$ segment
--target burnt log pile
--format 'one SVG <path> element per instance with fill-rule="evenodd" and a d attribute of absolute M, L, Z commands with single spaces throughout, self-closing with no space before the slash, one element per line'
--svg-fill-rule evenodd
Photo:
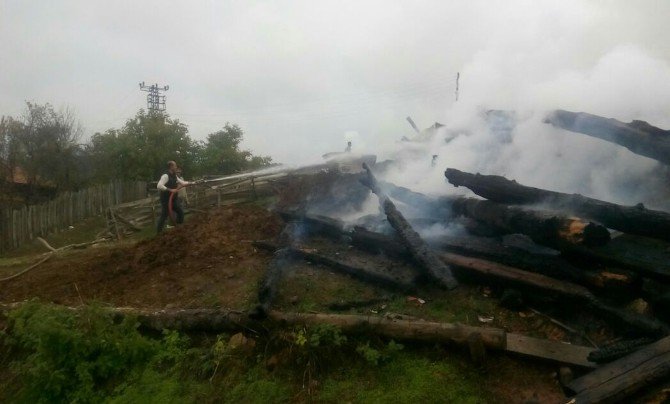
<path fill-rule="evenodd" d="M 276 259 L 269 269 L 260 297 L 263 314 L 270 318 L 279 278 L 278 260 L 290 268 L 290 261 L 302 260 L 394 293 L 413 294 L 430 289 L 439 290 L 447 296 L 460 285 L 486 285 L 502 296 L 511 291 L 520 295 L 523 306 L 552 308 L 552 313 L 562 312 L 565 319 L 578 312 L 586 312 L 608 325 L 626 348 L 614 352 L 569 345 L 561 351 L 522 335 L 515 335 L 504 344 L 504 350 L 586 367 L 611 367 L 608 376 L 631 380 L 622 391 L 605 380 L 565 387 L 580 402 L 589 402 L 590 397 L 626 397 L 643 387 L 670 374 L 670 357 L 651 348 L 670 333 L 667 314 L 670 307 L 670 231 L 670 214 L 638 206 L 628 207 L 584 197 L 528 187 L 502 177 L 473 174 L 447 168 L 445 175 L 449 183 L 468 188 L 483 199 L 461 196 L 430 197 L 376 178 L 372 167 L 365 165 L 357 181 L 379 202 L 379 212 L 356 220 L 341 220 L 323 213 L 311 214 L 307 203 L 294 210 L 284 208 L 278 212 L 290 228 L 297 229 L 303 240 L 258 240 L 253 245 L 275 254 Z M 394 270 L 375 267 L 363 260 L 353 260 L 346 254 L 335 255 L 324 250 L 308 247 L 311 238 L 324 238 L 332 243 L 406 265 Z M 424 231 L 433 224 L 456 225 L 458 231 L 433 233 Z M 644 301 L 645 311 L 632 311 L 630 302 Z M 476 336 L 464 335 L 463 342 L 471 340 L 474 347 L 481 345 Z M 351 189 L 360 200 L 361 189 Z M 349 173 L 346 186 L 354 187 Z M 637 359 L 645 351 L 648 359 Z"/>
<path fill-rule="evenodd" d="M 604 299 L 591 302 L 589 308 L 600 315 L 613 319 L 621 316 L 629 318 L 624 323 L 633 318 L 656 321 L 662 325 L 662 331 L 653 338 L 668 334 L 667 327 L 670 293 L 670 213 L 646 208 L 641 204 L 634 206 L 624 206 L 575 194 L 568 194 L 526 186 L 500 176 L 469 173 L 450 168 L 445 171 L 446 180 L 456 187 L 464 186 L 480 197 L 487 198 L 477 203 L 502 205 L 509 209 L 526 209 L 530 211 L 551 211 L 588 221 L 592 229 L 611 229 L 612 239 L 598 238 L 595 243 L 583 237 L 576 243 L 558 243 L 540 239 L 529 231 L 522 231 L 534 241 L 557 249 L 561 255 L 552 259 L 565 263 L 576 270 L 568 270 L 572 281 L 588 287 Z M 667 353 L 667 338 L 643 347 L 636 346 L 636 351 L 604 366 L 600 369 L 567 385 L 568 390 L 576 394 L 571 402 L 612 402 L 621 400 L 654 382 L 667 378 L 670 373 L 670 358 Z M 627 147 L 637 139 L 643 146 L 630 149 L 639 154 L 654 158 L 667 164 L 663 158 L 670 155 L 661 149 L 661 144 L 668 141 L 668 133 L 641 123 L 626 124 L 589 115 L 556 111 L 548 121 L 556 126 L 609 140 Z M 636 298 L 652 308 L 644 313 L 634 313 L 608 304 L 617 296 L 629 301 Z M 498 222 L 506 220 L 504 213 L 495 218 L 460 209 L 464 215 L 501 228 Z M 607 278 L 621 281 L 617 287 L 600 281 Z M 553 260 L 544 258 L 537 265 Z M 554 270 L 551 275 L 558 276 L 559 271 Z M 600 277 L 593 272 L 603 271 Z M 594 281 L 601 284 L 594 288 Z M 501 259 L 509 259 L 500 254 Z"/>
<path fill-rule="evenodd" d="M 258 240 L 255 246 L 280 256 L 283 263 L 302 260 L 393 293 L 420 294 L 430 290 L 448 297 L 456 288 L 487 287 L 499 298 L 501 307 L 516 311 L 523 307 L 542 307 L 572 326 L 553 320 L 571 332 L 579 333 L 571 319 L 579 314 L 605 325 L 614 336 L 601 350 L 587 337 L 593 348 L 565 343 L 560 346 L 519 334 L 504 334 L 491 344 L 488 330 L 483 332 L 460 328 L 458 339 L 476 353 L 483 348 L 504 350 L 575 365 L 585 368 L 598 367 L 596 371 L 562 383 L 575 402 L 607 402 L 625 399 L 641 389 L 670 375 L 668 347 L 670 312 L 670 213 L 646 208 L 643 204 L 627 206 L 583 196 L 527 186 L 497 175 L 472 174 L 447 167 L 445 174 L 447 182 L 456 187 L 465 187 L 478 196 L 428 196 L 383 180 L 385 164 L 370 167 L 365 163 L 359 174 L 345 174 L 335 193 L 320 192 L 299 203 L 295 210 L 283 204 L 278 212 L 287 223 L 287 228 L 299 229 L 301 240 Z M 608 140 L 666 164 L 670 163 L 669 133 L 642 122 L 623 123 L 591 115 L 556 111 L 545 121 L 558 127 Z M 382 335 L 390 335 L 378 321 L 329 316 L 325 314 L 295 314 L 297 322 L 332 321 L 345 328 L 374 323 Z M 378 203 L 378 212 L 348 216 L 325 206 L 336 207 L 347 203 L 348 193 L 362 212 L 365 192 Z M 271 299 L 261 300 L 264 314 L 271 318 L 278 279 L 270 275 L 282 272 L 272 262 L 263 289 Z M 381 267 L 352 256 L 361 253 L 383 258 Z M 339 255 L 309 242 L 317 239 L 339 246 Z M 423 340 L 430 327 L 439 327 L 426 323 L 426 331 L 412 331 L 405 339 Z M 338 202 L 318 201 L 320 195 Z M 473 360 L 480 361 L 483 355 L 473 353 Z M 358 301 L 346 307 L 357 307 Z"/>

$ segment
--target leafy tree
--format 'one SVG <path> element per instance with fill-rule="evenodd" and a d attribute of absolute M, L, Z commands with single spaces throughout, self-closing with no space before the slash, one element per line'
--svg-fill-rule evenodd
<path fill-rule="evenodd" d="M 208 173 L 215 174 L 230 174 L 250 169 L 254 169 L 270 165 L 272 161 L 271 157 L 252 156 L 251 152 L 246 150 L 240 150 L 240 143 L 243 138 L 243 131 L 238 125 L 234 124 L 226 123 L 223 129 L 208 135 L 207 140 L 204 146 L 202 164 L 203 170 Z"/>
<path fill-rule="evenodd" d="M 41 105 L 27 102 L 25 111 L 19 119 L 9 118 L 3 119 L 0 125 L 1 148 L 0 152 L 7 168 L 10 172 L 17 166 L 21 167 L 27 176 L 27 180 L 30 186 L 47 184 L 60 189 L 70 189 L 75 188 L 86 181 L 86 173 L 79 171 L 77 159 L 81 157 L 81 148 L 78 143 L 82 133 L 82 129 L 71 110 L 67 109 L 56 112 L 50 104 Z"/>
<path fill-rule="evenodd" d="M 192 176 L 197 169 L 198 154 L 201 147 L 189 137 L 187 126 L 175 119 L 171 119 L 167 114 L 147 114 L 141 109 L 135 117 L 128 120 L 122 129 L 111 129 L 103 133 L 97 133 L 92 137 L 89 152 L 94 163 L 96 178 L 100 180 L 107 180 L 117 178 L 140 180 L 157 179 L 165 170 L 167 161 L 174 160 L 188 173 Z"/>
<path fill-rule="evenodd" d="M 15 135 L 22 127 L 20 122 L 11 117 L 3 117 L 0 118 L 0 184 L 10 179 L 17 165 L 18 154 L 19 152 L 16 137 Z"/>

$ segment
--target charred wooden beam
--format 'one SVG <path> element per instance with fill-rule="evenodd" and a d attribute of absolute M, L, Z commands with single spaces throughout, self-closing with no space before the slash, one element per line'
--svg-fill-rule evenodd
<path fill-rule="evenodd" d="M 473 198 L 457 197 L 443 197 L 433 198 L 387 182 L 379 182 L 380 188 L 389 196 L 411 206 L 446 219 L 461 215 L 474 219 L 486 226 L 488 230 L 498 234 L 517 233 L 526 234 L 538 243 L 557 248 L 565 245 L 582 244 L 590 246 L 606 244 L 610 239 L 610 234 L 604 226 L 574 217 L 570 217 L 555 211 L 510 207 L 505 205 Z"/>
<path fill-rule="evenodd" d="M 644 317 L 603 303 L 585 287 L 544 275 L 547 271 L 547 266 L 540 260 L 537 266 L 532 266 L 530 261 L 525 262 L 533 272 L 487 260 L 450 253 L 439 253 L 440 258 L 453 269 L 454 273 L 461 282 L 474 281 L 493 282 L 497 285 L 513 287 L 528 292 L 531 297 L 540 296 L 544 299 L 549 298 L 566 301 L 574 305 L 590 308 L 612 323 L 625 327 L 630 331 L 653 335 L 670 332 L 666 324 L 651 318 Z M 353 244 L 371 251 L 383 251 L 388 254 L 394 254 L 399 258 L 412 257 L 405 247 L 391 237 L 357 228 L 351 233 Z M 489 246 L 485 248 L 472 242 L 468 251 L 491 257 L 506 257 L 500 251 L 496 251 Z M 576 274 L 573 276 L 579 276 L 577 270 L 559 260 L 550 271 L 561 271 L 561 267 Z M 458 252 L 464 252 L 462 245 L 455 244 Z M 581 278 L 586 284 L 592 280 Z M 509 263 L 513 258 L 507 257 Z M 512 254 L 522 255 L 517 252 Z"/>
<path fill-rule="evenodd" d="M 448 289 L 453 289 L 457 286 L 457 282 L 448 266 L 441 262 L 428 246 L 397 209 L 391 200 L 381 191 L 373 174 L 368 165 L 364 163 L 363 167 L 367 172 L 367 176 L 363 182 L 367 186 L 379 197 L 380 204 L 388 219 L 390 224 L 396 231 L 400 239 L 410 252 L 415 259 L 425 271 L 427 275 L 435 280 Z"/>
<path fill-rule="evenodd" d="M 619 230 L 623 232 L 661 239 L 670 240 L 670 213 L 666 212 L 646 209 L 643 205 L 631 206 L 624 206 L 587 197 L 577 194 L 568 194 L 526 186 L 499 176 L 466 173 L 449 167 L 444 173 L 450 183 L 457 187 L 464 186 L 470 189 L 476 194 L 494 202 L 509 204 L 523 204 L 527 205 L 540 204 L 601 223 L 609 228 Z"/>
<path fill-rule="evenodd" d="M 254 318 L 264 318 L 269 311 L 277 296 L 280 282 L 291 259 L 291 255 L 288 247 L 282 248 L 277 247 L 273 249 L 274 256 L 267 268 L 258 291 L 258 297 L 259 303 L 257 307 L 252 311 L 251 316 Z"/>
<path fill-rule="evenodd" d="M 577 404 L 581 403 L 620 402 L 641 389 L 666 378 L 670 375 L 670 337 L 666 337 L 631 354 L 610 363 L 569 383 L 567 387 L 577 394 L 569 402 Z"/>
<path fill-rule="evenodd" d="M 578 113 L 562 110 L 555 110 L 546 117 L 544 122 L 569 131 L 580 133 L 614 143 L 624 147 L 636 154 L 654 159 L 662 163 L 670 165 L 670 131 L 655 127 L 644 121 L 636 120 L 626 123 L 620 121 L 582 112 Z"/>
<path fill-rule="evenodd" d="M 559 280 L 543 275 L 526 271 L 479 258 L 468 257 L 451 253 L 440 253 L 440 258 L 453 267 L 460 279 L 470 275 L 485 280 L 495 280 L 498 284 L 515 287 L 536 292 L 541 291 L 547 297 L 555 297 L 567 298 L 574 302 L 588 303 L 597 299 L 587 288 L 568 282 Z"/>
<path fill-rule="evenodd" d="M 353 245 L 363 250 L 375 253 L 381 253 L 391 258 L 408 260 L 413 259 L 411 254 L 404 244 L 400 241 L 397 235 L 387 235 L 371 231 L 359 226 L 355 226 L 353 230 L 350 234 Z"/>
<path fill-rule="evenodd" d="M 618 270 L 600 270 L 579 268 L 557 255 L 541 254 L 533 254 L 521 249 L 505 246 L 495 239 L 483 237 L 467 236 L 450 236 L 444 235 L 427 240 L 435 249 L 477 258 L 481 258 L 544 275 L 554 278 L 564 280 L 599 289 L 606 289 L 610 292 L 623 292 L 630 293 L 637 285 L 638 278 L 634 273 Z M 352 244 L 358 248 L 375 253 L 381 253 L 394 259 L 411 259 L 411 255 L 405 247 L 395 237 L 369 231 L 361 227 L 355 227 L 350 234 Z"/>
<path fill-rule="evenodd" d="M 584 262 L 603 263 L 616 267 L 631 270 L 648 277 L 668 283 L 670 282 L 670 242 L 639 236 L 625 234 L 614 238 L 606 245 L 588 248 L 582 247 L 577 247 L 563 253 L 566 258 L 572 261 L 586 263 Z"/>
<path fill-rule="evenodd" d="M 450 212 L 449 203 L 444 203 L 450 201 L 452 197 L 431 197 L 394 184 L 386 181 L 376 181 L 380 189 L 386 196 L 399 201 L 416 209 L 426 213 L 429 217 L 438 217 L 444 220 L 448 217 Z"/>
<path fill-rule="evenodd" d="M 299 222 L 305 224 L 305 230 L 310 234 L 321 234 L 333 238 L 337 238 L 341 237 L 345 228 L 344 222 L 327 216 L 307 214 L 299 211 L 279 210 L 277 212 L 284 221 L 289 222 Z"/>
<path fill-rule="evenodd" d="M 497 284 L 501 283 L 520 288 L 551 295 L 565 299 L 573 303 L 582 304 L 600 314 L 608 320 L 621 326 L 631 328 L 645 334 L 655 335 L 668 334 L 670 329 L 666 324 L 653 318 L 643 316 L 605 304 L 584 287 L 569 282 L 561 281 L 542 275 L 495 263 L 490 261 L 448 253 L 444 253 L 439 256 L 448 264 L 453 267 L 458 275 L 462 270 L 468 275 L 474 275 L 485 280 L 495 280 Z"/>
<path fill-rule="evenodd" d="M 539 211 L 512 206 L 508 206 L 489 201 L 472 198 L 457 198 L 452 201 L 451 207 L 454 214 L 461 215 L 475 219 L 503 232 L 508 233 L 523 233 L 538 243 L 556 248 L 560 248 L 566 245 L 582 245 L 592 246 L 606 244 L 610 239 L 610 234 L 604 226 L 594 223 L 548 211 Z"/>
<path fill-rule="evenodd" d="M 367 268 L 355 266 L 340 260 L 336 259 L 301 248 L 295 247 L 289 247 L 282 250 L 292 258 L 303 259 L 317 264 L 321 264 L 326 266 L 337 272 L 351 276 L 367 283 L 394 291 L 407 292 L 417 290 L 411 277 L 404 279 L 393 276 L 389 274 L 371 270 Z M 275 251 L 279 246 L 271 242 L 265 241 L 254 241 L 254 246 L 270 251 Z"/>

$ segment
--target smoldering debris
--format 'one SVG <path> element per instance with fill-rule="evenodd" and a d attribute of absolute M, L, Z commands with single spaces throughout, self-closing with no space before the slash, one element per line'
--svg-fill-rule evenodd
<path fill-rule="evenodd" d="M 670 213 L 638 206 L 628 206 L 576 195 L 528 187 L 500 176 L 473 174 L 448 168 L 442 186 L 445 190 L 452 185 L 466 187 L 483 199 L 455 195 L 435 189 L 429 195 L 392 183 L 403 163 L 384 162 L 371 166 L 363 163 L 363 171 L 344 173 L 336 169 L 288 178 L 279 194 L 278 207 L 290 233 L 301 232 L 289 245 L 279 240 L 257 241 L 256 246 L 289 255 L 293 260 L 305 260 L 395 293 L 421 293 L 442 286 L 446 295 L 460 284 L 486 287 L 499 296 L 508 296 L 500 310 L 518 310 L 526 305 L 549 308 L 571 332 L 581 335 L 580 325 L 569 320 L 578 312 L 605 322 L 624 348 L 612 354 L 578 346 L 561 350 L 545 342 L 529 339 L 525 336 L 506 337 L 509 344 L 505 350 L 582 366 L 600 366 L 602 370 L 567 383 L 567 389 L 577 393 L 575 403 L 588 396 L 603 399 L 621 399 L 670 373 L 669 313 L 670 303 L 670 240 L 667 229 Z M 642 123 L 625 124 L 583 116 L 602 131 L 611 126 L 658 142 L 666 133 Z M 514 114 L 493 111 L 488 115 L 495 129 L 504 135 L 512 132 Z M 618 380 L 626 380 L 624 389 L 604 385 L 601 374 L 615 374 Z M 338 307 L 358 307 L 366 303 L 355 301 L 338 303 Z M 572 125 L 571 130 L 595 131 L 591 125 L 588 130 Z M 310 244 L 317 239 L 321 240 L 318 249 Z M 290 260 L 281 260 L 283 266 L 290 267 Z M 653 361 L 659 366 L 649 367 L 646 361 Z M 360 260 L 360 254 L 368 254 L 366 259 Z"/>

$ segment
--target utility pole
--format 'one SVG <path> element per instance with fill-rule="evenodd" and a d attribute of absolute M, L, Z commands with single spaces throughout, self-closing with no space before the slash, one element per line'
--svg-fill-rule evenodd
<path fill-rule="evenodd" d="M 160 94 L 162 93 L 160 92 L 170 90 L 168 85 L 160 87 L 156 84 L 148 86 L 143 82 L 139 84 L 141 91 L 148 92 L 147 97 L 147 104 L 148 112 L 152 114 L 165 111 L 165 96 Z"/>
<path fill-rule="evenodd" d="M 459 95 L 459 84 L 460 72 L 457 72 L 456 79 L 455 99 L 455 101 L 458 101 Z"/>

